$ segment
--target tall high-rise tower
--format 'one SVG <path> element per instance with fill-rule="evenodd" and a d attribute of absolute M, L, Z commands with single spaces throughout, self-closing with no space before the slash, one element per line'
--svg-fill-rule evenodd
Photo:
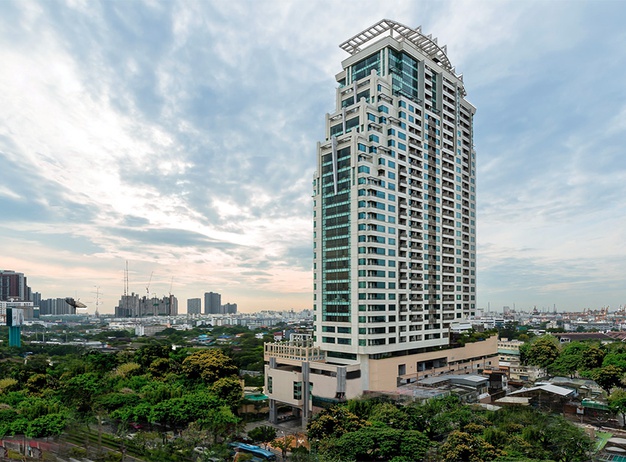
<path fill-rule="evenodd" d="M 10 270 L 0 270 L 0 301 L 7 301 L 11 299 L 16 299 L 22 301 L 30 301 L 31 294 L 31 290 L 27 283 L 27 278 L 21 273 Z"/>
<path fill-rule="evenodd" d="M 317 408 L 363 395 L 367 392 L 406 393 L 396 388 L 444 373 L 470 374 L 498 366 L 497 336 L 463 344 L 452 337 L 465 323 L 459 323 L 475 311 L 476 262 L 475 183 L 475 153 L 473 147 L 473 117 L 476 109 L 467 101 L 462 76 L 457 74 L 437 39 L 393 21 L 383 20 L 339 45 L 350 55 L 342 63 L 343 70 L 337 75 L 336 105 L 332 113 L 326 115 L 325 140 L 317 145 L 318 168 L 314 178 L 314 336 L 295 335 L 285 342 L 265 343 L 266 392 L 269 398 L 270 421 L 278 421 L 280 404 L 291 406 L 306 421 Z"/>
<path fill-rule="evenodd" d="M 468 317 L 475 310 L 475 247 L 476 243 L 475 204 L 475 154 L 473 146 L 473 116 L 476 110 L 466 99 L 462 75 L 458 75 L 436 38 L 389 20 L 383 20 L 340 45 L 349 55 L 342 63 L 343 70 L 337 75 L 336 105 L 332 113 L 326 115 L 326 138 L 317 147 L 318 168 L 314 178 L 314 274 L 315 345 L 325 352 L 329 361 L 348 364 L 386 357 L 428 352 L 449 344 L 450 323 Z"/>
<path fill-rule="evenodd" d="M 209 292 L 204 294 L 204 314 L 222 314 L 221 307 L 221 294 L 217 293 Z"/>

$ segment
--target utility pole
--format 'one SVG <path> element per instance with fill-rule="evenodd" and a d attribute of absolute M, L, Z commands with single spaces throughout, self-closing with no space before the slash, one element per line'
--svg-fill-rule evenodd
<path fill-rule="evenodd" d="M 149 290 L 151 282 L 153 275 L 154 272 L 152 270 L 148 284 L 146 287 L 146 301 L 145 305 L 147 305 L 150 298 L 150 294 Z M 141 313 L 140 314 L 141 316 Z"/>
<path fill-rule="evenodd" d="M 96 293 L 95 312 L 95 317 L 98 318 L 99 316 L 99 303 L 100 305 L 99 297 L 100 293 L 99 292 L 100 287 L 98 286 L 93 286 L 96 288 L 95 295 Z"/>
<path fill-rule="evenodd" d="M 124 311 L 125 315 L 128 315 L 128 264 L 128 260 L 126 260 L 126 263 L 124 275 Z"/>

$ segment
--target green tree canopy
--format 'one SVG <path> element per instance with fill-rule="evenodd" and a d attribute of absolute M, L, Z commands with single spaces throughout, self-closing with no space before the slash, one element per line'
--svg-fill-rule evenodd
<path fill-rule="evenodd" d="M 222 377 L 213 383 L 209 390 L 218 397 L 222 399 L 229 404 L 235 410 L 241 403 L 243 399 L 243 389 L 240 380 L 236 377 Z"/>
<path fill-rule="evenodd" d="M 525 353 L 525 359 L 527 364 L 545 368 L 549 367 L 559 356 L 560 352 L 559 343 L 557 339 L 550 335 L 544 335 L 535 339 Z"/>
<path fill-rule="evenodd" d="M 356 431 L 368 423 L 349 411 L 344 406 L 336 405 L 322 411 L 309 421 L 307 428 L 309 438 L 315 440 L 321 440 L 325 438 L 332 437 L 338 438 L 346 433 Z"/>
<path fill-rule="evenodd" d="M 352 432 L 345 433 L 332 444 L 326 447 L 324 452 L 333 455 L 343 461 L 379 460 L 385 461 L 397 458 L 401 460 L 422 460 L 427 452 L 430 445 L 428 438 L 418 431 L 406 431 L 385 427 L 366 426 Z"/>
<path fill-rule="evenodd" d="M 197 351 L 188 356 L 183 362 L 182 369 L 185 374 L 191 379 L 201 380 L 205 382 L 212 383 L 223 377 L 228 377 L 237 374 L 238 370 L 230 358 L 220 350 L 214 348 L 212 349 Z"/>
<path fill-rule="evenodd" d="M 613 412 L 621 414 L 624 422 L 626 422 L 626 390 L 620 388 L 614 390 L 608 398 L 608 403 L 610 407 Z"/>
<path fill-rule="evenodd" d="M 248 432 L 248 436 L 256 443 L 267 443 L 275 439 L 276 439 L 277 432 L 275 428 L 270 426 L 263 425 L 253 429 Z"/>
<path fill-rule="evenodd" d="M 608 393 L 609 393 L 612 388 L 616 387 L 621 384 L 621 381 L 624 376 L 624 373 L 622 369 L 616 366 L 612 365 L 608 365 L 593 370 L 591 373 L 591 376 L 594 381 Z"/>
<path fill-rule="evenodd" d="M 448 437 L 445 443 L 440 447 L 439 454 L 442 461 L 449 462 L 485 462 L 494 460 L 504 454 L 481 438 L 464 432 L 454 431 Z"/>

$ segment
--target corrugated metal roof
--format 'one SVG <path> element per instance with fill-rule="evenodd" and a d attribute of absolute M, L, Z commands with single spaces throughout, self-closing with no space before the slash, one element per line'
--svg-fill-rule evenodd
<path fill-rule="evenodd" d="M 511 393 L 510 395 L 515 395 L 527 392 L 535 391 L 540 390 L 559 395 L 560 396 L 568 396 L 575 393 L 575 391 L 571 389 L 557 386 L 550 384 L 546 384 L 544 385 L 538 386 L 526 389 L 522 389 Z"/>

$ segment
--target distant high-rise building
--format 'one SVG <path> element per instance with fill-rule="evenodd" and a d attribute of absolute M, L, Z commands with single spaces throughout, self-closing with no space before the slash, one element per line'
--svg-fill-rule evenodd
<path fill-rule="evenodd" d="M 187 313 L 190 314 L 201 314 L 201 298 L 193 298 L 187 300 Z"/>
<path fill-rule="evenodd" d="M 39 313 L 41 315 L 59 315 L 76 314 L 76 308 L 70 305 L 66 302 L 65 298 L 57 298 L 55 299 L 48 299 L 40 300 L 39 305 L 40 308 Z"/>
<path fill-rule="evenodd" d="M 122 295 L 118 304 L 115 308 L 115 317 L 137 317 L 142 315 L 140 308 L 140 300 L 138 294 L 133 293 L 129 295 Z"/>
<path fill-rule="evenodd" d="M 204 294 L 204 314 L 222 314 L 221 305 L 221 294 L 217 293 L 209 292 Z"/>
<path fill-rule="evenodd" d="M 153 316 L 174 315 L 178 315 L 178 301 L 176 297 L 171 295 L 160 298 L 154 297 L 139 297 L 138 294 L 133 293 L 130 295 L 122 295 L 118 305 L 115 309 L 115 317 L 138 317 Z"/>
<path fill-rule="evenodd" d="M 27 279 L 23 273 L 19 273 L 11 270 L 0 270 L 0 301 L 7 301 L 11 299 L 22 301 L 30 301 L 31 291 L 27 284 Z"/>
<path fill-rule="evenodd" d="M 166 305 L 166 309 L 164 313 L 163 314 L 174 316 L 178 315 L 178 302 L 177 298 L 173 295 L 168 295 L 170 296 L 164 297 L 164 298 Z"/>
<path fill-rule="evenodd" d="M 235 303 L 227 303 L 223 305 L 222 306 L 222 313 L 225 314 L 236 314 L 237 312 L 237 304 Z"/>

